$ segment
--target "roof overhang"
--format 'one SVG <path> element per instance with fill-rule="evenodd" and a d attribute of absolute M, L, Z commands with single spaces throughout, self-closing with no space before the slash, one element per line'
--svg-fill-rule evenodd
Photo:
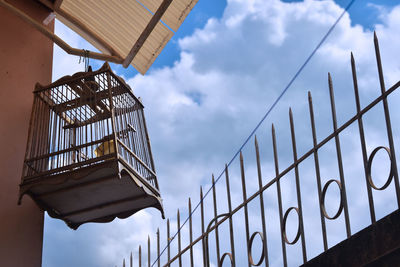
<path fill-rule="evenodd" d="M 70 47 L 67 43 L 43 26 L 41 22 L 36 21 L 4 0 L 0 0 L 0 5 L 8 9 L 32 25 L 56 43 L 68 53 L 118 63 L 126 67 L 133 65 L 140 73 L 145 74 L 149 68 L 187 16 L 198 0 L 120 0 L 116 1 L 106 0 L 37 0 L 52 10 L 58 19 L 85 39 L 98 49 L 101 53 L 87 51 Z"/>

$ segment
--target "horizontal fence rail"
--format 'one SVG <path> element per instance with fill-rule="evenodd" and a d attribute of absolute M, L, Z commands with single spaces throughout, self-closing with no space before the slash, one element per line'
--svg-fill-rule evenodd
<path fill-rule="evenodd" d="M 188 201 L 188 229 L 181 227 L 180 210 L 177 211 L 176 224 L 177 234 L 171 235 L 171 219 L 167 220 L 164 246 L 166 251 L 161 250 L 161 236 L 159 228 L 156 234 L 156 250 L 152 255 L 150 236 L 147 245 L 147 266 L 267 266 L 271 264 L 271 247 L 269 243 L 267 213 L 264 196 L 268 189 L 276 192 L 279 221 L 279 240 L 283 266 L 289 266 L 288 260 L 298 256 L 304 264 L 308 261 L 306 235 L 315 235 L 305 231 L 304 211 L 309 208 L 301 201 L 305 194 L 301 191 L 299 166 L 308 159 L 313 159 L 318 206 L 317 210 L 320 230 L 323 250 L 329 250 L 328 239 L 327 221 L 341 220 L 344 224 L 346 238 L 352 237 L 347 185 L 342 151 L 341 134 L 351 125 L 357 126 L 362 155 L 362 162 L 365 184 L 358 190 L 366 190 L 369 219 L 371 224 L 376 222 L 376 204 L 374 203 L 373 192 L 385 190 L 393 183 L 397 208 L 400 208 L 400 189 L 388 98 L 400 85 L 400 80 L 386 91 L 377 36 L 374 35 L 375 52 L 380 84 L 380 96 L 361 109 L 354 56 L 351 53 L 351 66 L 356 108 L 356 114 L 340 126 L 338 125 L 332 77 L 328 73 L 328 83 L 333 132 L 321 141 L 317 140 L 314 110 L 311 93 L 308 91 L 308 104 L 312 141 L 312 148 L 301 156 L 297 155 L 297 149 L 294 118 L 291 109 L 289 109 L 290 139 L 293 161 L 286 169 L 280 170 L 278 158 L 278 146 L 274 124 L 271 128 L 273 161 L 275 177 L 263 184 L 262 166 L 257 136 L 254 141 L 258 188 L 254 194 L 248 195 L 247 190 L 244 156 L 240 153 L 240 167 L 241 203 L 234 208 L 232 204 L 231 180 L 228 167 L 225 167 L 225 176 L 226 212 L 218 212 L 222 203 L 218 200 L 214 177 L 212 177 L 212 208 L 206 206 L 202 188 L 200 188 L 200 211 L 198 225 L 200 234 L 194 238 L 193 220 L 194 216 L 190 197 Z M 383 106 L 385 128 L 381 129 L 387 137 L 388 146 L 377 146 L 368 155 L 363 118 L 365 114 L 378 105 Z M 323 183 L 322 179 L 319 153 L 331 140 L 334 144 L 335 161 L 330 164 L 337 165 L 338 178 L 331 179 Z M 372 165 L 377 152 L 387 153 L 390 163 L 389 176 L 382 186 L 376 185 L 372 176 Z M 288 207 L 283 200 L 283 189 L 282 184 L 289 173 L 294 173 L 295 200 L 293 205 Z M 333 187 L 339 190 L 339 205 L 334 214 L 327 211 L 327 190 Z M 142 266 L 142 249 L 140 245 L 137 255 L 130 254 L 129 267 Z M 294 234 L 288 235 L 288 221 L 291 214 L 297 216 L 298 224 Z M 302 253 L 291 255 L 289 251 L 297 243 Z M 255 213 L 259 216 L 256 217 L 258 227 L 254 227 L 254 218 L 249 216 Z M 177 250 L 176 255 L 171 255 L 171 249 Z M 182 238 L 183 233 L 188 233 L 188 237 Z M 183 245 L 183 239 L 187 240 L 188 245 Z M 123 259 L 123 267 L 128 265 Z M 254 210 L 257 205 L 260 211 Z M 253 232 L 251 228 L 259 228 Z M 196 257 L 195 251 L 199 252 Z"/>

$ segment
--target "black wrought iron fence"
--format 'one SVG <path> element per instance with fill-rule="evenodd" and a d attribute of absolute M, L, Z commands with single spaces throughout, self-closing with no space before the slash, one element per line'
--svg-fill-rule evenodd
<path fill-rule="evenodd" d="M 212 209 L 205 210 L 204 200 L 200 202 L 200 222 L 201 232 L 197 237 L 193 237 L 193 218 L 191 198 L 188 202 L 188 231 L 182 227 L 179 209 L 176 220 L 176 234 L 171 236 L 171 227 L 169 218 L 167 221 L 165 242 L 161 242 L 160 230 L 157 230 L 156 247 L 156 252 L 152 253 L 149 237 L 147 247 L 147 260 L 143 259 L 143 266 L 246 266 L 238 263 L 239 258 L 246 261 L 248 266 L 269 266 L 270 262 L 269 244 L 267 236 L 268 223 L 266 219 L 266 211 L 264 197 L 266 190 L 276 190 L 279 218 L 281 252 L 283 265 L 287 267 L 289 256 L 287 250 L 289 246 L 300 243 L 301 247 L 302 262 L 308 262 L 307 251 L 304 211 L 305 207 L 302 201 L 302 193 L 300 185 L 299 165 L 309 158 L 313 159 L 318 195 L 315 196 L 318 201 L 321 232 L 324 252 L 329 249 L 326 221 L 331 220 L 343 219 L 347 239 L 352 235 L 350 222 L 346 183 L 344 172 L 341 142 L 341 133 L 351 125 L 356 125 L 358 129 L 363 161 L 363 172 L 365 176 L 365 185 L 363 190 L 367 191 L 370 222 L 374 223 L 377 219 L 373 195 L 373 190 L 385 190 L 393 183 L 397 201 L 397 207 L 400 208 L 400 192 L 399 183 L 388 98 L 400 85 L 400 81 L 387 90 L 385 86 L 378 41 L 374 34 L 375 51 L 380 84 L 380 95 L 362 109 L 360 102 L 355 61 L 351 53 L 351 63 L 356 109 L 356 114 L 341 126 L 337 124 L 334 90 L 331 76 L 328 75 L 331 114 L 333 123 L 333 132 L 324 139 L 318 142 L 317 138 L 312 97 L 309 91 L 308 96 L 309 112 L 311 124 L 313 147 L 301 156 L 297 154 L 296 138 L 293 115 L 290 108 L 289 115 L 293 161 L 286 169 L 280 171 L 278 159 L 278 152 L 275 129 L 273 124 L 271 130 L 275 177 L 265 184 L 263 182 L 259 146 L 255 137 L 255 148 L 258 184 L 258 189 L 254 194 L 247 196 L 246 179 L 243 154 L 240 152 L 240 169 L 242 200 L 239 205 L 233 208 L 229 171 L 227 165 L 225 169 L 225 184 L 227 207 L 227 212 L 218 213 L 216 192 L 214 176 L 212 180 Z M 383 107 L 385 124 L 388 146 L 378 146 L 368 155 L 363 120 L 366 113 L 379 104 Z M 331 141 L 335 143 L 336 162 L 339 172 L 339 178 L 329 180 L 324 184 L 322 183 L 320 166 L 319 153 L 322 147 Z M 379 151 L 386 152 L 390 160 L 390 172 L 385 182 L 381 187 L 375 184 L 371 169 L 374 158 Z M 294 171 L 296 205 L 284 209 L 281 183 L 283 178 Z M 332 186 L 337 186 L 340 192 L 340 204 L 337 211 L 333 215 L 328 213 L 326 207 L 326 198 L 327 190 Z M 258 201 L 260 209 L 257 217 L 261 220 L 259 230 L 252 233 L 250 231 L 249 206 Z M 239 218 L 245 222 L 236 224 L 244 224 L 245 234 L 245 244 L 238 244 L 235 240 L 239 234 L 235 229 L 233 217 L 243 210 L 243 216 Z M 287 233 L 287 219 L 292 212 L 298 216 L 298 224 L 294 238 L 290 238 Z M 123 266 L 142 266 L 142 249 L 139 245 L 138 253 L 133 258 L 132 253 L 128 262 L 123 261 Z M 212 211 L 211 221 L 206 221 L 205 216 L 206 211 Z M 183 245 L 182 238 L 183 233 L 188 233 L 187 245 Z M 200 249 L 200 255 L 195 256 L 194 249 L 198 245 Z M 261 246 L 254 245 L 256 238 L 262 241 Z M 259 256 L 255 259 L 253 253 L 257 247 Z M 209 241 L 211 233 L 215 242 L 212 246 Z M 220 232 L 221 227 L 228 226 L 228 231 Z M 177 249 L 177 253 L 171 257 L 172 248 Z M 203 200 L 203 191 L 200 189 L 200 199 Z M 227 251 L 222 252 L 222 245 Z M 211 247 L 213 252 L 211 257 Z"/>

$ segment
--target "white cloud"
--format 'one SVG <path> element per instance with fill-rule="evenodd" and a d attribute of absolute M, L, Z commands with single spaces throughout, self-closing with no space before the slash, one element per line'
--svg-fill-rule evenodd
<path fill-rule="evenodd" d="M 277 0 L 230 0 L 221 19 L 210 19 L 204 28 L 196 30 L 194 34 L 178 41 L 182 52 L 179 60 L 171 67 L 151 70 L 146 76 L 138 75 L 128 80 L 137 95 L 143 99 L 159 181 L 167 216 L 175 218 L 177 208 L 183 209 L 182 222 L 186 214 L 187 197 L 192 196 L 192 205 L 197 204 L 199 184 L 209 186 L 212 172 L 217 176 L 277 96 L 343 10 L 332 1 L 306 1 L 298 3 L 283 3 Z M 372 33 L 359 25 L 351 26 L 350 17 L 346 14 L 285 97 L 271 114 L 258 133 L 263 162 L 263 182 L 274 177 L 270 131 L 270 122 L 275 122 L 277 133 L 281 170 L 290 165 L 292 160 L 288 115 L 288 106 L 293 107 L 299 156 L 312 147 L 306 91 L 310 90 L 313 94 L 318 140 L 325 138 L 332 130 L 326 72 L 331 71 L 333 77 L 339 125 L 354 115 L 355 108 L 350 67 L 350 51 L 354 52 L 357 63 L 360 90 L 363 106 L 379 94 L 379 85 L 374 56 Z M 121 257 L 128 257 L 130 249 L 136 250 L 139 241 L 145 246 L 148 233 L 154 233 L 159 225 L 165 238 L 165 225 L 156 211 L 148 210 L 123 221 L 118 221 L 105 225 L 87 226 L 88 233 L 95 235 L 101 231 L 102 237 L 97 239 L 100 244 L 79 239 L 82 243 L 75 246 L 90 246 L 96 255 L 81 255 L 90 262 L 86 267 L 123 262 Z M 382 15 L 384 23 L 375 27 L 381 42 L 382 57 L 388 88 L 400 78 L 400 64 L 395 52 L 400 43 L 398 33 L 400 6 Z M 346 176 L 349 191 L 354 192 L 362 184 L 364 192 L 365 184 L 362 174 L 361 155 L 351 153 L 360 145 L 355 127 L 349 134 L 342 137 Z M 304 204 L 317 208 L 315 176 L 312 163 L 307 163 L 310 168 L 301 168 L 302 185 Z M 331 141 L 321 152 L 321 172 L 324 181 L 337 177 L 334 145 Z M 249 196 L 257 187 L 253 146 L 252 140 L 244 150 Z M 383 126 L 375 114 L 365 120 L 369 131 L 367 142 L 369 154 L 377 142 L 376 137 L 385 134 L 378 132 Z M 241 202 L 239 163 L 236 159 L 231 168 L 231 188 L 235 197 L 234 206 Z M 276 216 L 267 215 L 273 226 L 278 229 L 276 202 L 276 188 L 266 191 L 267 208 Z M 272 233 L 271 241 L 276 247 L 269 252 L 273 266 L 281 266 L 279 235 Z M 294 181 L 283 181 L 287 188 L 283 195 L 286 208 L 296 203 Z M 330 243 L 340 241 L 344 233 L 343 220 L 330 225 L 332 237 Z M 226 201 L 223 176 L 217 190 L 221 213 L 226 207 Z M 306 230 L 319 226 L 319 217 L 317 221 L 307 220 Z M 355 199 L 351 211 L 367 205 Z M 310 255 L 315 255 L 322 246 L 312 244 Z M 55 54 L 65 64 L 73 64 L 61 54 Z M 319 237 L 309 235 L 311 243 L 322 242 Z M 195 220 L 195 233 L 199 234 L 198 212 Z M 381 207 L 388 199 L 384 197 L 377 201 Z M 53 227 L 45 233 L 50 236 L 57 230 Z M 350 165 L 354 157 L 358 157 L 359 164 Z M 45 250 L 44 257 L 56 257 Z M 363 224 L 354 215 L 355 225 Z M 48 238 L 53 242 L 61 242 L 56 237 Z M 210 195 L 207 200 L 208 208 L 212 204 Z M 260 227 L 254 224 L 251 231 Z M 213 215 L 208 211 L 207 220 Z M 400 117 L 392 112 L 394 119 Z M 55 65 L 55 73 L 60 72 Z"/>

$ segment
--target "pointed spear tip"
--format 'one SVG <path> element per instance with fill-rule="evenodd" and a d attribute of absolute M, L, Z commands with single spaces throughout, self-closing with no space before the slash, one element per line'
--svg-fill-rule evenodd
<path fill-rule="evenodd" d="M 275 130 L 274 123 L 271 124 L 271 129 L 274 134 Z"/>
<path fill-rule="evenodd" d="M 328 82 L 330 89 L 332 86 L 332 77 L 330 72 L 328 72 Z"/>
<path fill-rule="evenodd" d="M 312 98 L 311 92 L 309 90 L 308 93 L 308 97 L 310 101 Z"/>
<path fill-rule="evenodd" d="M 293 108 L 289 107 L 289 118 L 292 123 L 293 120 L 293 114 L 292 109 Z"/>
<path fill-rule="evenodd" d="M 259 150 L 259 146 L 257 136 L 255 136 L 254 143 L 256 151 L 256 153 L 260 153 L 257 151 Z"/>
<path fill-rule="evenodd" d="M 378 38 L 375 30 L 374 32 L 374 42 L 375 48 L 377 48 L 379 44 Z"/>

